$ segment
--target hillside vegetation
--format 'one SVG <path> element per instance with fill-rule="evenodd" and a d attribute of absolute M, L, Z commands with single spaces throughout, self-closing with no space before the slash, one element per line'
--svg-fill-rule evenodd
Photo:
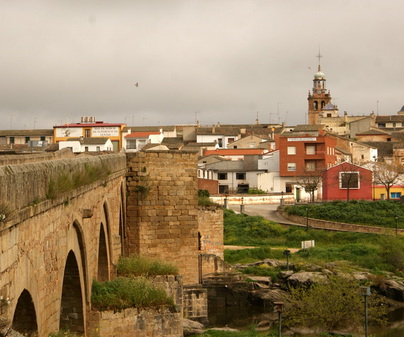
<path fill-rule="evenodd" d="M 392 272 L 398 275 L 404 275 L 404 237 L 400 235 L 394 236 L 345 232 L 335 232 L 294 227 L 285 228 L 277 224 L 258 216 L 249 216 L 241 214 L 236 214 L 230 210 L 224 210 L 224 242 L 228 245 L 241 245 L 258 247 L 253 249 L 233 251 L 225 250 L 225 260 L 230 263 L 246 263 L 261 260 L 266 258 L 285 259 L 282 253 L 287 248 L 301 248 L 301 241 L 308 240 L 315 240 L 315 247 L 307 250 L 302 250 L 292 255 L 291 262 L 295 264 L 304 263 L 320 264 L 343 261 L 342 263 L 353 268 L 365 268 L 374 273 L 386 272 Z M 351 208 L 357 207 L 362 208 L 363 202 L 348 203 Z M 384 203 L 389 207 L 402 206 L 394 203 Z"/>
<path fill-rule="evenodd" d="M 392 201 L 359 201 L 354 200 L 347 202 L 337 201 L 321 204 L 297 205 L 287 206 L 283 209 L 287 214 L 306 217 L 307 215 L 311 218 L 347 223 L 374 226 L 394 228 L 397 223 L 399 228 L 404 228 L 403 222 L 404 220 L 404 205 L 400 203 Z"/>

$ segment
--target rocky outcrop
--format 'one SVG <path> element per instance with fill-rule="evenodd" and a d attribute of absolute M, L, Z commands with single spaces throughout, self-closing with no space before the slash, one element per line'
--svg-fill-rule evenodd
<path fill-rule="evenodd" d="M 314 283 L 316 283 L 323 282 L 327 280 L 327 275 L 326 275 L 321 272 L 309 272 L 304 271 L 300 272 L 294 273 L 287 278 L 286 279 L 286 283 L 291 286 L 293 287 L 302 286 L 309 286 Z"/>
<path fill-rule="evenodd" d="M 376 287 L 374 287 L 378 292 L 380 294 L 388 298 L 395 300 L 395 301 L 404 302 L 404 280 L 394 280 L 390 279 L 392 280 L 387 280 L 382 284 L 381 284 Z"/>

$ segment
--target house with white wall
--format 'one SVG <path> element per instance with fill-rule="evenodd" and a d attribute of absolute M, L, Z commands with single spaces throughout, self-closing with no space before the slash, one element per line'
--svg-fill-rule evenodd
<path fill-rule="evenodd" d="M 91 152 L 110 151 L 114 150 L 112 141 L 108 138 L 104 137 L 94 138 L 87 138 L 82 137 L 78 138 L 70 138 L 64 141 L 59 141 L 59 150 L 64 149 L 62 148 L 67 148 L 71 149 L 73 153 Z"/>
<path fill-rule="evenodd" d="M 229 144 L 237 140 L 240 132 L 239 128 L 223 127 L 217 126 L 213 126 L 210 128 L 202 127 L 196 128 L 196 143 L 217 143 L 217 148 L 222 149 L 226 149 Z"/>

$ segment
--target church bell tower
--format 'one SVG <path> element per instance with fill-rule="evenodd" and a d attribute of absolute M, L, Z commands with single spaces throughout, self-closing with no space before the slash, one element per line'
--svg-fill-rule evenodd
<path fill-rule="evenodd" d="M 326 91 L 326 81 L 325 74 L 321 70 L 320 60 L 321 56 L 320 51 L 317 57 L 318 57 L 319 61 L 317 73 L 314 76 L 313 83 L 313 87 L 311 93 L 309 90 L 308 99 L 308 124 L 312 125 L 319 124 L 319 119 L 323 114 L 323 110 L 326 105 L 331 102 L 331 98 L 330 91 Z"/>

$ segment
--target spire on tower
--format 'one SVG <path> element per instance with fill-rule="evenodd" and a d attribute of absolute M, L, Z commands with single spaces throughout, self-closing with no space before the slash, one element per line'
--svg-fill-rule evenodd
<path fill-rule="evenodd" d="M 320 52 L 320 48 L 317 56 L 316 56 L 318 59 L 318 71 L 321 71 L 321 62 L 320 62 L 322 57 L 323 57 Z"/>

